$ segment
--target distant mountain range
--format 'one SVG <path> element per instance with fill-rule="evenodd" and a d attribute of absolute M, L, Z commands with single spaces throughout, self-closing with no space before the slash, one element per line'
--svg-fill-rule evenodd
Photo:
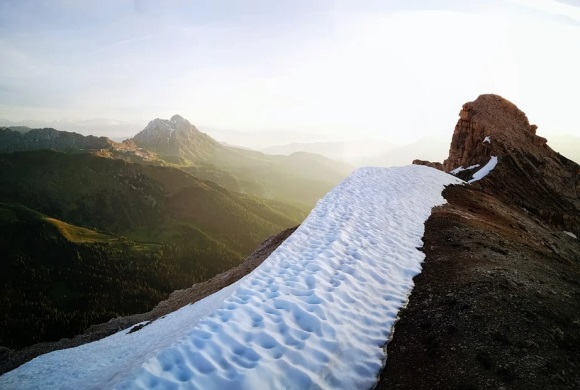
<path fill-rule="evenodd" d="M 175 114 L 170 120 L 155 119 L 133 138 L 119 143 L 104 137 L 85 136 L 75 133 L 65 132 L 50 128 L 37 129 L 13 128 L 0 129 L 0 152 L 6 152 L 48 149 L 73 153 L 88 152 L 100 156 L 147 164 L 177 167 L 198 177 L 212 181 L 230 190 L 249 194 L 268 199 L 273 199 L 296 204 L 308 211 L 323 195 L 354 169 L 346 163 L 307 153 L 299 153 L 288 156 L 273 156 L 254 151 L 223 145 L 199 130 L 185 119 Z"/>
<path fill-rule="evenodd" d="M 0 118 L 0 127 L 21 128 L 55 128 L 62 131 L 75 132 L 85 135 L 90 134 L 97 135 L 105 135 L 111 138 L 120 138 L 124 139 L 128 138 L 133 134 L 142 129 L 146 121 L 136 121 L 132 122 L 126 121 L 116 120 L 105 118 L 98 118 L 83 120 L 57 120 L 49 121 L 33 120 L 13 121 Z"/>
<path fill-rule="evenodd" d="M 132 140 L 139 147 L 157 153 L 162 160 L 178 165 L 195 176 L 215 182 L 231 190 L 247 193 L 261 197 L 305 205 L 309 208 L 329 190 L 352 171 L 352 167 L 344 162 L 334 161 L 319 155 L 308 153 L 298 153 L 287 156 L 275 156 L 222 144 L 205 134 L 179 115 L 175 115 L 170 120 L 156 119 L 150 122 L 145 129 L 136 135 Z"/>
<path fill-rule="evenodd" d="M 296 143 L 274 146 L 263 149 L 264 153 L 287 155 L 297 152 L 306 152 L 315 153 L 339 161 L 343 161 L 357 167 L 366 166 L 376 166 L 383 167 L 407 165 L 411 163 L 413 159 L 419 156 L 423 159 L 430 160 L 442 159 L 448 152 L 448 144 L 438 137 L 428 137 L 407 145 L 401 146 L 378 140 L 343 142 L 326 142 Z"/>
<path fill-rule="evenodd" d="M 85 136 L 77 133 L 63 132 L 52 128 L 32 129 L 24 127 L 18 127 L 14 128 L 0 128 L 0 153 L 20 151 L 50 149 L 64 151 L 76 151 L 99 149 L 108 149 L 114 146 L 114 142 L 105 137 Z"/>
<path fill-rule="evenodd" d="M 347 162 L 354 165 L 359 165 L 363 161 L 386 152 L 398 148 L 393 144 L 384 141 L 372 140 L 365 140 L 348 142 L 344 141 L 336 142 L 307 142 L 283 144 L 260 149 L 265 153 L 277 155 L 290 155 L 297 152 L 304 152 L 318 154 L 334 160 Z"/>
<path fill-rule="evenodd" d="M 396 145 L 380 141 L 325 142 L 315 142 L 293 143 L 271 146 L 261 149 L 264 153 L 286 155 L 298 152 L 306 152 L 318 154 L 334 160 L 346 162 L 356 167 L 367 166 L 374 166 L 385 167 L 407 165 L 417 158 L 430 161 L 443 160 L 449 151 L 449 144 L 440 137 L 427 137 L 406 145 Z M 580 162 L 580 137 L 569 135 L 556 135 L 549 139 L 549 145 L 574 161 Z"/>

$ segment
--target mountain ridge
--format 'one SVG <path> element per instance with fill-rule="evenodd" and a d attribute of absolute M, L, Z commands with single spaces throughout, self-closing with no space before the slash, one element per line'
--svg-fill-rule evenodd
<path fill-rule="evenodd" d="M 448 159 L 443 163 L 416 162 L 450 172 L 472 182 L 462 186 L 451 186 L 442 191 L 447 203 L 434 209 L 426 222 L 423 249 L 426 255 L 423 271 L 417 278 L 407 306 L 400 313 L 394 337 L 386 348 L 388 358 L 376 389 L 403 389 L 416 390 L 438 388 L 463 389 L 512 388 L 577 388 L 580 383 L 580 327 L 578 322 L 580 287 L 580 243 L 578 239 L 580 198 L 577 192 L 579 165 L 550 149 L 545 139 L 536 134 L 536 125 L 530 125 L 526 115 L 512 103 L 497 95 L 481 95 L 475 101 L 464 104 L 453 135 Z M 490 169 L 492 160 L 498 163 Z"/>
<path fill-rule="evenodd" d="M 200 131 L 186 119 L 176 114 L 169 119 L 154 119 L 141 131 L 134 136 L 119 143 L 104 137 L 84 136 L 79 134 L 51 129 L 35 129 L 22 133 L 8 128 L 0 129 L 0 152 L 7 152 L 50 149 L 70 153 L 89 153 L 102 157 L 122 160 L 148 165 L 169 166 L 179 168 L 199 178 L 215 182 L 228 190 L 299 205 L 303 210 L 308 210 L 329 190 L 347 175 L 353 169 L 347 164 L 312 155 L 297 154 L 290 156 L 272 156 L 256 151 L 247 150 L 221 144 L 208 135 Z M 308 165 L 308 169 L 301 168 Z"/>

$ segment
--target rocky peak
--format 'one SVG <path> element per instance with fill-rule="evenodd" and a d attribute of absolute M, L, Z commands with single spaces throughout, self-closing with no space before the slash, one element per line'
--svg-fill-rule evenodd
<path fill-rule="evenodd" d="M 187 120 L 178 114 L 172 116 L 169 120 L 157 118 L 153 120 L 140 132 L 131 140 L 138 146 L 147 149 L 173 161 L 183 163 L 205 160 L 210 156 L 213 150 L 219 146 L 217 142 L 207 135 L 201 132 Z M 183 158 L 188 161 L 182 161 Z"/>
<path fill-rule="evenodd" d="M 136 135 L 133 139 L 138 143 L 147 143 L 156 142 L 157 139 L 165 139 L 175 135 L 175 133 L 192 134 L 200 133 L 199 130 L 188 121 L 179 115 L 176 114 L 171 117 L 170 120 L 157 118 L 149 122 L 145 129 Z"/>
<path fill-rule="evenodd" d="M 475 101 L 464 104 L 459 114 L 460 118 L 457 122 L 450 147 L 449 156 L 443 164 L 444 170 L 449 171 L 462 166 L 471 166 L 477 164 L 485 164 L 492 155 L 500 157 L 517 152 L 535 155 L 549 153 L 546 139 L 536 135 L 537 125 L 530 125 L 526 115 L 514 104 L 498 95 L 486 94 L 478 97 Z"/>
<path fill-rule="evenodd" d="M 181 116 L 177 114 L 175 114 L 170 118 L 170 122 L 178 123 L 179 124 L 187 124 L 191 125 L 188 121 Z"/>
<path fill-rule="evenodd" d="M 538 217 L 545 222 L 553 224 L 578 235 L 580 231 L 580 166 L 550 148 L 546 139 L 536 134 L 538 127 L 530 124 L 526 115 L 514 104 L 498 95 L 487 94 L 479 96 L 475 101 L 464 104 L 453 134 L 448 158 L 442 164 L 416 160 L 416 164 L 428 165 L 454 174 L 465 180 L 470 179 L 489 162 L 493 162 L 493 169 L 483 180 L 475 181 L 475 185 L 505 201 L 519 206 Z"/>

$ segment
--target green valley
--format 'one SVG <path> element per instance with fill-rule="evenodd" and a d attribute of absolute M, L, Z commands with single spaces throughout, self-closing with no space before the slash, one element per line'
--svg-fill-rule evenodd
<path fill-rule="evenodd" d="M 300 223 L 306 214 L 300 208 L 229 191 L 211 182 L 199 179 L 181 170 L 167 167 L 143 165 L 81 153 L 71 154 L 43 150 L 0 154 L 0 242 L 2 285 L 6 286 L 0 305 L 1 346 L 20 347 L 36 342 L 73 336 L 88 326 L 121 315 L 146 311 L 173 291 L 207 279 L 236 265 L 264 239 L 286 228 Z"/>

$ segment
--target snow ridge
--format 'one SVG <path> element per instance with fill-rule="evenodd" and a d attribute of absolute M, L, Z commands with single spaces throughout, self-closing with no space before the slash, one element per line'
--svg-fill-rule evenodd
<path fill-rule="evenodd" d="M 431 168 L 418 166 L 395 168 L 364 168 L 358 170 L 328 194 L 316 207 L 300 228 L 258 268 L 241 282 L 239 286 L 220 308 L 200 322 L 198 326 L 183 339 L 143 364 L 142 368 L 130 378 L 119 385 L 117 389 L 186 388 L 215 389 L 253 389 L 260 388 L 313 389 L 332 388 L 337 389 L 372 388 L 385 359 L 382 347 L 388 340 L 391 328 L 413 285 L 412 278 L 420 272 L 424 254 L 415 248 L 421 246 L 425 220 L 429 217 L 432 207 L 444 203 L 441 193 L 445 185 L 463 181 Z"/>

